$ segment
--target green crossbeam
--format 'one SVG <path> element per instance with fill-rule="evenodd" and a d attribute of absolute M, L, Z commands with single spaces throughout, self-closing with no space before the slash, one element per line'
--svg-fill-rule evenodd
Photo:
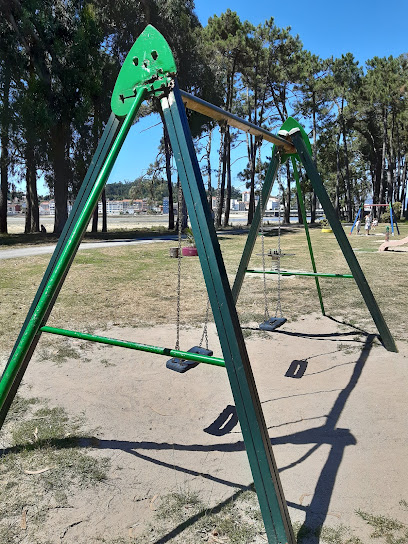
<path fill-rule="evenodd" d="M 281 270 L 280 271 L 276 270 L 265 270 L 265 271 L 258 269 L 247 269 L 246 271 L 247 273 L 262 274 L 279 274 L 285 276 L 306 276 L 315 277 L 338 278 L 348 278 L 353 279 L 353 275 L 349 274 L 320 273 L 316 272 L 289 271 Z"/>
<path fill-rule="evenodd" d="M 45 326 L 40 329 L 43 332 L 83 340 L 136 350 L 155 354 L 168 356 L 221 367 L 225 367 L 225 363 L 223 359 L 211 356 L 202 355 L 184 351 L 143 344 L 129 341 L 124 341 L 107 337 L 63 329 Z"/>

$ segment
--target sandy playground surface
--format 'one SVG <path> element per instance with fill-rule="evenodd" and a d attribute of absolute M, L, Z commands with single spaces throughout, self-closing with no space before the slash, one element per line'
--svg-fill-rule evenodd
<path fill-rule="evenodd" d="M 28 368 L 21 391 L 24 395 L 49 398 L 50 405 L 63 406 L 71 416 L 85 413 L 88 427 L 98 429 L 92 437 L 84 437 L 83 444 L 93 447 L 92 454 L 111 457 L 109 480 L 95 488 L 79 490 L 70 498 L 71 508 L 54 510 L 42 530 L 52 542 L 76 543 L 89 542 L 98 535 L 129 538 L 143 531 L 146 523 L 153 520 L 156 500 L 170 491 L 199 491 L 201 498 L 212 505 L 218 504 L 251 483 L 252 479 L 238 423 L 233 419 L 233 401 L 226 372 L 221 368 L 201 365 L 183 375 L 167 370 L 165 357 L 90 343 L 85 353 L 87 360 L 73 359 L 60 365 L 34 357 Z M 342 524 L 356 528 L 360 536 L 367 530 L 355 514 L 356 509 L 395 517 L 399 500 L 408 498 L 406 395 L 408 372 L 408 345 L 401 342 L 398 354 L 391 353 L 356 329 L 316 314 L 285 325 L 274 333 L 253 333 L 246 342 L 292 521 L 306 521 L 310 526 L 323 522 L 333 526 Z M 113 327 L 102 335 L 173 348 L 175 332 L 173 326 L 158 328 L 128 329 Z M 181 333 L 181 347 L 185 350 L 198 343 L 202 331 L 184 329 Z M 215 329 L 210 327 L 210 344 L 216 356 L 221 356 Z M 220 414 L 230 414 L 229 433 L 215 423 Z"/>

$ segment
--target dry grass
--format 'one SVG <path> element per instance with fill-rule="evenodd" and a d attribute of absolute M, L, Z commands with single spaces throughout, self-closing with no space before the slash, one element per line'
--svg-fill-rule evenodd
<path fill-rule="evenodd" d="M 169 258 L 169 249 L 175 242 L 162 242 L 157 244 L 145 244 L 95 250 L 81 250 L 77 255 L 49 320 L 50 325 L 87 330 L 107 328 L 114 324 L 135 326 L 176 322 L 176 307 L 177 260 Z M 405 270 L 408 253 L 376 253 L 382 236 L 351 236 L 352 247 L 362 249 L 357 254 L 358 259 L 388 324 L 397 339 L 402 339 L 405 334 L 404 315 L 406 292 Z M 1 306 L 0 311 L 0 341 L 3 352 L 11 349 L 49 260 L 49 255 L 0 261 Z M 349 279 L 331 279 L 321 278 L 320 283 L 327 314 L 375 332 L 374 325 L 354 281 Z M 203 322 L 207 298 L 199 259 L 183 258 L 182 265 L 181 323 L 185 325 L 198 325 Z M 293 277 L 282 277 L 282 306 L 285 317 L 292 319 L 320 310 L 314 279 L 309 277 Z M 316 227 L 311 232 L 317 267 L 320 272 L 348 273 L 348 267 L 333 235 L 321 233 Z M 245 279 L 237 307 L 243 324 L 262 322 L 264 310 L 263 276 L 259 274 Z M 310 259 L 303 229 L 294 227 L 283 228 L 281 240 L 282 252 L 296 254 L 282 258 L 282 267 L 286 269 L 311 270 Z M 247 236 L 224 233 L 219 238 L 229 278 L 232 284 Z M 267 276 L 267 293 L 270 313 L 275 309 L 277 276 Z M 261 243 L 259 238 L 249 267 L 262 268 Z M 277 248 L 276 228 L 265 239 L 265 251 Z M 400 237 L 408 235 L 408 225 L 402 225 Z"/>

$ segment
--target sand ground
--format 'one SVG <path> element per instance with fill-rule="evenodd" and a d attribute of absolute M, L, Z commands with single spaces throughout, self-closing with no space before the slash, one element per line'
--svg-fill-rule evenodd
<path fill-rule="evenodd" d="M 63 543 L 85 543 L 102 534 L 106 538 L 135 536 L 143 531 L 146 523 L 153 519 L 156 500 L 170 491 L 198 491 L 205 502 L 216 505 L 251 483 L 252 479 L 239 425 L 234 423 L 234 405 L 226 370 L 202 364 L 183 375 L 165 369 L 166 357 L 95 344 L 88 344 L 83 357 L 58 364 L 35 355 L 27 371 L 21 391 L 23 395 L 49 398 L 50 405 L 63 406 L 72 416 L 84 413 L 89 427 L 95 429 L 91 436 L 83 436 L 83 445 L 93 445 L 92 454 L 111 457 L 111 467 L 108 480 L 96 488 L 80 490 L 69 498 L 72 508 L 54 510 L 42 532 L 54 543 L 63 535 Z M 375 340 L 354 328 L 316 314 L 285 325 L 274 333 L 253 332 L 246 342 L 292 521 L 352 526 L 361 536 L 366 530 L 355 514 L 356 509 L 395 517 L 400 499 L 408 499 L 406 396 L 408 372 L 408 347 L 400 342 L 398 354 L 388 352 Z M 112 327 L 102 335 L 173 348 L 174 326 L 132 329 Z M 182 350 L 198 343 L 202 331 L 195 329 L 182 329 Z M 215 356 L 221 354 L 214 326 L 210 326 L 209 337 Z M 220 414 L 229 413 L 229 433 L 215 423 Z M 71 340 L 78 347 L 84 343 Z"/>

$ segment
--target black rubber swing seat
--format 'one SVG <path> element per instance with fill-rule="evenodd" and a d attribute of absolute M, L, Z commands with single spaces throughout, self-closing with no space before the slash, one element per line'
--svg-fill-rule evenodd
<path fill-rule="evenodd" d="M 196 361 L 191 361 L 175 357 L 166 362 L 166 368 L 167 368 L 180 373 L 183 373 L 197 366 L 200 363 Z M 189 353 L 193 353 L 202 355 L 211 356 L 213 355 L 213 351 L 198 346 L 194 346 L 188 350 Z"/>
<path fill-rule="evenodd" d="M 271 317 L 259 325 L 259 329 L 271 332 L 272 331 L 273 331 L 285 323 L 288 319 L 284 318 Z"/>

